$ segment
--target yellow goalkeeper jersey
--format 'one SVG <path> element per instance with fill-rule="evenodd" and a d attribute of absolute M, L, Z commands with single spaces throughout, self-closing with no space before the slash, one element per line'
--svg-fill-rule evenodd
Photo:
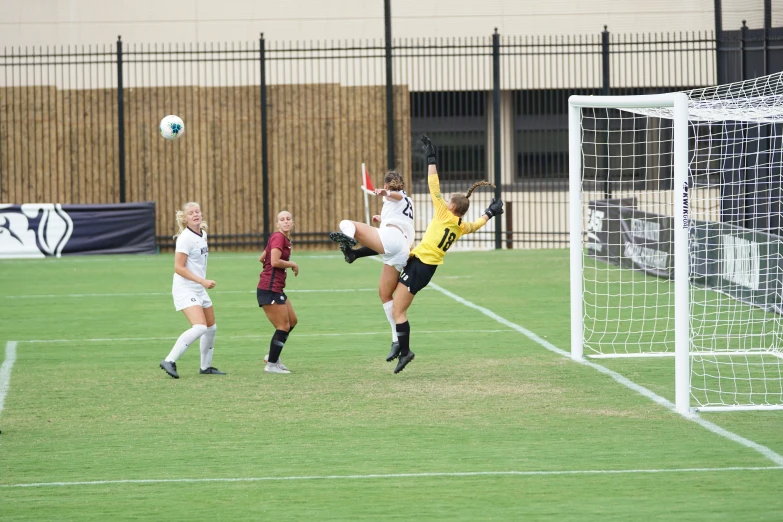
<path fill-rule="evenodd" d="M 445 254 L 455 241 L 463 235 L 474 232 L 482 227 L 486 222 L 481 218 L 473 222 L 466 222 L 456 216 L 448 210 L 448 205 L 444 200 L 440 190 L 438 175 L 430 174 L 428 178 L 428 185 L 434 207 L 434 215 L 428 226 L 421 242 L 411 251 L 411 255 L 418 257 L 423 263 L 430 265 L 442 265 Z"/>

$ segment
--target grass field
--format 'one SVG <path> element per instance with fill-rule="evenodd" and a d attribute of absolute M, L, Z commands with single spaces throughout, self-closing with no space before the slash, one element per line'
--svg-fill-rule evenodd
<path fill-rule="evenodd" d="M 157 367 L 187 323 L 173 308 L 170 292 L 174 256 L 73 257 L 60 259 L 0 261 L 0 355 L 5 357 L 0 376 L 0 520 L 217 520 L 664 520 L 780 520 L 783 515 L 783 412 L 715 413 L 687 419 L 669 409 L 674 399 L 673 359 L 607 360 L 582 365 L 569 359 L 568 251 L 453 252 L 409 311 L 415 360 L 398 376 L 385 360 L 391 335 L 375 290 L 381 264 L 366 259 L 347 266 L 338 255 L 295 252 L 301 271 L 286 288 L 300 319 L 282 356 L 292 375 L 265 375 L 262 364 L 273 330 L 254 301 L 259 265 L 256 254 L 211 254 L 208 275 L 219 283 L 212 292 L 218 327 L 214 362 L 227 376 L 198 376 L 198 347 L 191 347 L 178 364 L 181 380 L 172 380 Z"/>

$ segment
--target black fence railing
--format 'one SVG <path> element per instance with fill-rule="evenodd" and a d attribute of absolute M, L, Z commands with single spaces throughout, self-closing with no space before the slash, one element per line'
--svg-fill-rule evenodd
<path fill-rule="evenodd" d="M 565 247 L 568 240 L 568 97 L 573 94 L 640 94 L 689 89 L 734 80 L 783 70 L 783 29 L 759 32 L 748 30 L 722 33 L 717 43 L 712 34 L 613 35 L 607 31 L 588 36 L 554 37 L 505 37 L 497 34 L 481 38 L 395 40 L 388 63 L 384 42 L 277 43 L 264 40 L 242 44 L 140 45 L 118 41 L 116 46 L 4 50 L 0 60 L 0 203 L 102 203 L 155 200 L 158 205 L 157 233 L 161 247 L 170 248 L 174 211 L 188 200 L 199 200 L 212 227 L 211 242 L 218 248 L 257 248 L 274 229 L 275 213 L 284 208 L 294 212 L 298 245 L 331 246 L 325 236 L 343 218 L 364 219 L 365 209 L 359 186 L 362 162 L 377 184 L 390 164 L 402 171 L 418 203 L 417 229 L 423 230 L 427 219 L 426 166 L 417 139 L 424 132 L 437 144 L 443 192 L 463 191 L 476 180 L 495 181 L 497 192 L 478 192 L 474 210 L 477 214 L 493 194 L 501 195 L 508 205 L 504 218 L 462 242 L 469 247 Z M 185 136 L 174 143 L 157 137 L 157 122 L 166 114 L 179 114 L 186 122 Z M 387 89 L 386 76 L 391 69 L 393 88 Z"/>

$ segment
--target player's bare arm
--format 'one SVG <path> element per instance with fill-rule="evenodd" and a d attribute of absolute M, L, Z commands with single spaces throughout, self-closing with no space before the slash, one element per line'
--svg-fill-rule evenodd
<path fill-rule="evenodd" d="M 180 252 L 175 252 L 175 273 L 186 279 L 195 282 L 207 289 L 215 287 L 216 283 L 215 281 L 199 277 L 186 268 L 186 263 L 188 258 L 187 254 Z"/>
<path fill-rule="evenodd" d="M 290 268 L 293 272 L 295 276 L 298 276 L 299 269 L 298 265 L 294 262 L 290 261 L 285 261 L 281 259 L 282 251 L 276 247 L 271 250 L 271 258 L 270 262 L 271 266 L 275 268 L 286 269 Z"/>

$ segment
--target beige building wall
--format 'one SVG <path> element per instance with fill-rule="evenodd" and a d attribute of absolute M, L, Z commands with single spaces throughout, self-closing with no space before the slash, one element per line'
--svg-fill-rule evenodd
<path fill-rule="evenodd" d="M 0 45 L 6 46 L 106 44 L 115 42 L 118 34 L 128 43 L 221 42 L 256 41 L 262 31 L 270 41 L 309 41 L 367 39 L 384 40 L 384 1 L 379 0 L 180 0 L 175 2 L 156 0 L 0 0 Z M 496 27 L 502 35 L 572 35 L 600 33 L 606 24 L 612 33 L 657 33 L 714 30 L 713 0 L 481 0 L 391 0 L 393 38 L 456 37 L 490 36 Z M 725 29 L 735 29 L 729 20 L 743 19 L 742 9 L 728 5 Z"/>

